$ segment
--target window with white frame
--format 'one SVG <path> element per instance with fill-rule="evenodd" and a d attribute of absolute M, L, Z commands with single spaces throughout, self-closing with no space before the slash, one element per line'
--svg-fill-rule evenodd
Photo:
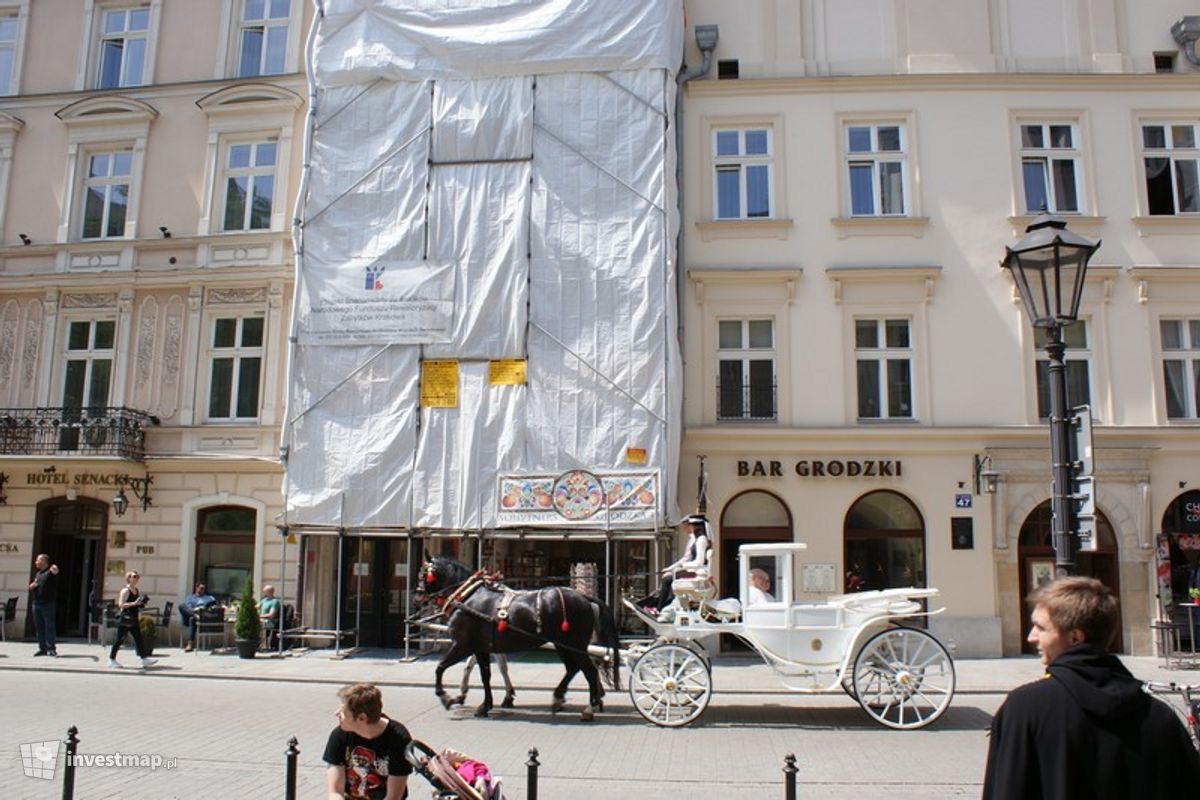
<path fill-rule="evenodd" d="M 1174 215 L 1200 212 L 1200 150 L 1197 143 L 1197 123 L 1193 121 L 1143 123 L 1141 127 L 1147 208 L 1149 215 Z"/>
<path fill-rule="evenodd" d="M 101 11 L 98 38 L 98 61 L 96 71 L 96 88 L 109 89 L 144 85 L 150 13 L 149 6 L 134 6 L 130 7 L 105 9 Z"/>
<path fill-rule="evenodd" d="M 718 320 L 718 356 L 717 419 L 722 420 L 776 420 L 776 387 L 774 321 L 770 319 Z"/>
<path fill-rule="evenodd" d="M 235 231 L 265 230 L 270 228 L 274 196 L 274 181 L 278 144 L 274 140 L 249 142 L 232 142 L 225 145 L 222 231 Z"/>
<path fill-rule="evenodd" d="M 20 20 L 17 10 L 0 7 L 0 95 L 8 95 L 15 94 L 17 90 L 14 79 L 16 68 L 20 29 Z"/>
<path fill-rule="evenodd" d="M 715 215 L 717 219 L 753 219 L 773 217 L 772 186 L 773 153 L 771 129 L 763 127 L 741 128 L 717 129 L 713 131 L 714 197 Z"/>
<path fill-rule="evenodd" d="M 858 419 L 912 419 L 914 415 L 913 404 L 913 351 L 910 320 L 906 318 L 857 318 L 855 322 L 855 350 L 857 377 Z"/>
<path fill-rule="evenodd" d="M 237 32 L 238 48 L 236 76 L 243 77 L 280 74 L 285 71 L 290 16 L 292 0 L 242 0 L 240 21 Z"/>
<path fill-rule="evenodd" d="M 260 313 L 235 316 L 220 316 L 212 320 L 210 351 L 211 360 L 207 419 L 215 421 L 256 419 L 259 414 L 260 386 L 263 360 L 264 318 Z"/>
<path fill-rule="evenodd" d="M 1030 214 L 1047 213 L 1080 213 L 1080 170 L 1078 134 L 1077 126 L 1069 122 L 1037 122 L 1019 124 L 1021 169 L 1025 212 Z"/>
<path fill-rule="evenodd" d="M 118 238 L 124 236 L 128 209 L 133 156 L 130 149 L 114 149 L 88 153 L 85 160 L 85 176 L 83 181 L 81 225 L 81 238 L 86 239 Z"/>
<path fill-rule="evenodd" d="M 1087 321 L 1077 320 L 1063 327 L 1064 356 L 1068 409 L 1078 406 L 1091 404 L 1090 377 L 1091 351 Z M 1036 365 L 1037 407 L 1039 418 L 1048 419 L 1051 413 L 1051 398 L 1049 376 L 1049 359 L 1044 355 L 1039 355 Z M 1034 328 L 1034 347 L 1042 354 L 1049 338 L 1045 328 Z"/>
<path fill-rule="evenodd" d="M 1200 318 L 1160 320 L 1160 332 L 1163 357 L 1163 373 L 1167 414 L 1169 419 L 1200 419 Z"/>
<path fill-rule="evenodd" d="M 111 386 L 115 336 L 115 320 L 71 320 L 67 322 L 65 342 L 62 400 L 63 427 L 59 430 L 59 448 L 67 450 L 79 449 L 82 422 L 89 417 L 102 415 L 108 405 Z"/>
<path fill-rule="evenodd" d="M 844 130 L 850 216 L 903 216 L 909 214 L 906 126 L 900 123 L 871 124 L 847 123 Z"/>

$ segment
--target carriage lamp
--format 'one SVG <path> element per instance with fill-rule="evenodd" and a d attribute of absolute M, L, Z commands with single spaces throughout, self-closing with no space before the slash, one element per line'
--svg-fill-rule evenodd
<path fill-rule="evenodd" d="M 1070 457 L 1070 437 L 1062 328 L 1077 318 L 1088 262 L 1101 244 L 1067 230 L 1065 221 L 1041 214 L 1026 229 L 1026 234 L 1012 247 L 1007 248 L 1001 266 L 1011 272 L 1032 325 L 1047 331 L 1045 350 L 1049 360 L 1050 420 L 1052 472 L 1052 542 L 1055 553 L 1056 578 L 1068 575 L 1074 571 L 1075 529 L 1075 511 L 1071 496 L 1075 468 Z"/>
<path fill-rule="evenodd" d="M 152 476 L 148 474 L 143 478 L 126 478 L 123 484 L 119 487 L 118 492 L 111 501 L 115 515 L 119 517 L 123 516 L 129 505 L 129 499 L 125 493 L 125 485 L 129 486 L 136 498 L 141 501 L 142 510 L 146 511 L 153 504 L 149 492 L 149 486 L 153 481 Z"/>

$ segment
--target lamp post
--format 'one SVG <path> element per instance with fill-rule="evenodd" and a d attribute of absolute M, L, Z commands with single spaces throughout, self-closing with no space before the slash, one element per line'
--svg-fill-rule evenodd
<path fill-rule="evenodd" d="M 1062 328 L 1077 318 L 1088 262 L 1100 244 L 1067 230 L 1065 222 L 1042 214 L 1027 227 L 1025 236 L 1013 247 L 1008 248 L 1001 266 L 1010 270 L 1032 325 L 1047 331 L 1045 349 L 1049 360 L 1050 420 L 1052 472 L 1052 542 L 1055 553 L 1056 578 L 1073 573 L 1076 527 L 1072 492 L 1075 469 L 1070 453 L 1070 437 Z"/>

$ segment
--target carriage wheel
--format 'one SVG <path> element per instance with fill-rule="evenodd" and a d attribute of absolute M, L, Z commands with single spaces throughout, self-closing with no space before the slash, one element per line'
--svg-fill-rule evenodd
<path fill-rule="evenodd" d="M 952 661 L 947 651 L 934 637 L 922 630 L 897 627 L 883 631 L 866 642 L 855 660 L 853 674 L 853 690 L 857 700 L 867 713 L 884 726 L 900 729 L 921 728 L 939 718 L 951 702 L 955 687 L 955 674 Z"/>
<path fill-rule="evenodd" d="M 678 727 L 686 725 L 703 713 L 711 698 L 711 671 L 707 662 L 692 649 L 673 644 L 661 644 L 653 647 L 634 663 L 631 670 L 630 693 L 635 708 L 647 720 L 659 726 Z"/>

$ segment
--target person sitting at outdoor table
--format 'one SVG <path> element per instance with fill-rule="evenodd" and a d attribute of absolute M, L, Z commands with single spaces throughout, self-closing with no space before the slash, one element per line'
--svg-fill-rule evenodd
<path fill-rule="evenodd" d="M 776 602 L 774 596 L 769 592 L 770 584 L 770 578 L 764 570 L 755 567 L 749 571 L 749 580 L 748 605 Z"/>
<path fill-rule="evenodd" d="M 711 545 L 711 538 L 708 532 L 708 522 L 703 514 L 694 514 L 684 519 L 682 523 L 688 530 L 688 540 L 682 556 L 676 561 L 664 568 L 661 573 L 661 582 L 657 593 L 648 596 L 638 603 L 649 613 L 661 616 L 671 614 L 667 610 L 675 598 L 672 584 L 676 577 L 694 576 L 697 571 L 706 570 L 708 565 L 708 551 Z"/>
<path fill-rule="evenodd" d="M 275 588 L 271 585 L 264 585 L 263 590 L 263 596 L 259 603 L 259 615 L 268 638 L 268 647 L 273 648 L 277 646 L 282 614 L 282 608 L 280 600 L 275 597 Z"/>
<path fill-rule="evenodd" d="M 207 591 L 206 586 L 202 583 L 196 583 L 193 592 L 185 597 L 178 608 L 186 634 L 184 646 L 185 652 L 190 652 L 194 649 L 199 618 L 201 611 L 217 605 L 217 599 Z"/>

